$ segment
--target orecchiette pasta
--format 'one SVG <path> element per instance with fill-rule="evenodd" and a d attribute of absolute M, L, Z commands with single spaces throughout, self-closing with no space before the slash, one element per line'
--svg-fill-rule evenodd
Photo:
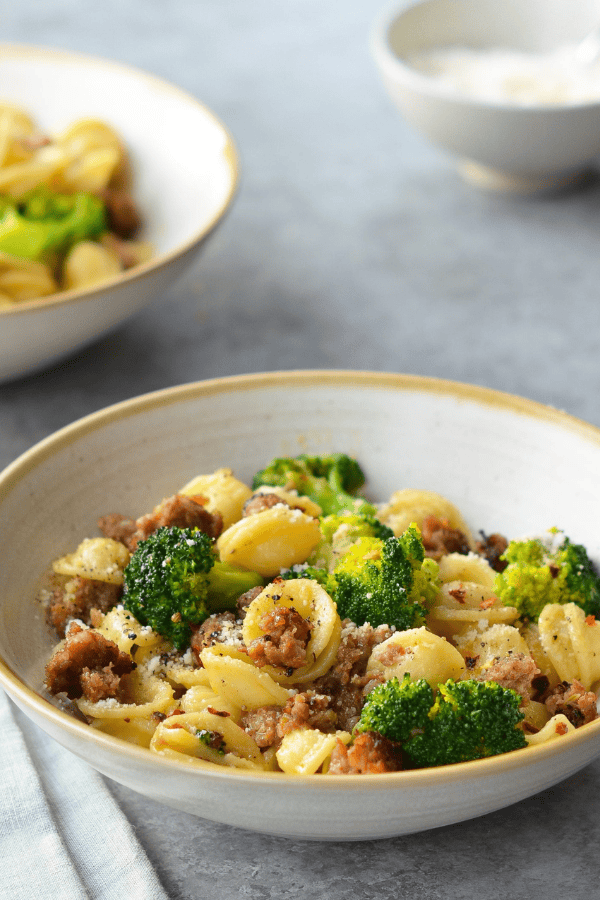
<path fill-rule="evenodd" d="M 457 507 L 446 498 L 435 492 L 425 490 L 409 489 L 402 489 L 392 494 L 388 502 L 381 507 L 379 513 L 379 518 L 393 530 L 396 535 L 400 535 L 414 522 L 420 527 L 429 516 L 433 516 L 442 521 L 447 522 L 450 527 L 457 529 L 465 535 L 470 545 L 474 548 L 474 543 L 470 530 Z"/>
<path fill-rule="evenodd" d="M 241 518 L 244 505 L 252 495 L 251 489 L 245 484 L 234 476 L 232 470 L 227 468 L 221 468 L 211 474 L 199 476 L 190 481 L 179 492 L 188 496 L 203 496 L 206 501 L 206 509 L 211 512 L 219 511 L 223 519 L 223 528 L 227 529 Z"/>
<path fill-rule="evenodd" d="M 287 505 L 281 504 L 243 518 L 232 525 L 221 535 L 217 542 L 217 547 L 222 560 L 257 572 L 266 577 L 272 577 L 279 574 L 281 570 L 304 562 L 321 538 L 317 519 L 297 509 L 290 509 Z"/>
<path fill-rule="evenodd" d="M 439 576 L 442 583 L 461 581 L 480 585 L 493 591 L 496 574 L 486 559 L 472 552 L 467 555 L 453 552 L 443 556 L 439 562 Z"/>
<path fill-rule="evenodd" d="M 225 467 L 190 480 L 177 494 L 135 519 L 119 515 L 102 517 L 104 537 L 87 538 L 53 563 L 46 599 L 51 620 L 63 636 L 46 668 L 47 691 L 66 694 L 95 729 L 192 766 L 213 765 L 298 776 L 393 771 L 404 765 L 433 765 L 476 758 L 554 741 L 595 719 L 597 698 L 592 689 L 600 680 L 600 621 L 573 602 L 546 602 L 538 619 L 501 598 L 504 538 L 475 543 L 458 509 L 440 494 L 418 490 L 400 490 L 378 508 L 380 517 L 398 537 L 379 527 L 371 512 L 326 521 L 336 529 L 335 552 L 327 552 L 328 528 L 317 500 L 290 487 L 264 485 L 255 490 Z M 118 152 L 117 138 L 97 122 L 71 128 L 60 143 L 65 153 L 84 147 L 88 167 L 69 166 L 60 177 L 99 177 L 103 160 Z M 488 734 L 476 737 L 473 751 L 463 749 L 491 715 L 489 707 L 477 707 L 466 728 L 459 687 L 476 697 L 500 697 L 503 715 L 513 715 L 493 735 L 516 736 L 512 744 L 487 747 Z M 12 138 L 34 128 L 25 117 L 0 109 L 0 155 L 13 167 L 23 164 Z M 446 702 L 441 762 L 411 755 L 417 742 L 432 738 L 435 719 Z M 348 590 L 357 590 L 356 619 L 341 615 Z M 397 603 L 414 627 L 393 620 Z M 433 547 L 417 527 L 427 519 Z M 458 758 L 443 755 L 456 738 Z M 378 619 L 370 622 L 360 609 L 375 609 Z M 413 724 L 406 696 L 419 708 Z M 106 595 L 119 598 L 111 609 L 101 603 Z M 354 535 L 356 516 L 364 533 Z M 394 559 L 397 570 L 384 569 Z"/>
<path fill-rule="evenodd" d="M 151 749 L 160 755 L 181 759 L 189 762 L 196 759 L 236 768 L 249 768 L 264 769 L 263 758 L 255 741 L 227 715 L 221 715 L 217 712 L 202 711 L 204 712 L 187 713 L 161 722 L 157 727 L 150 744 Z M 212 736 L 217 736 L 216 746 L 211 746 Z"/>
<path fill-rule="evenodd" d="M 592 617 L 586 617 L 582 609 L 574 603 L 562 604 L 548 604 L 543 610 L 538 623 L 541 645 L 561 679 L 571 682 L 576 679 L 588 690 L 600 677 L 600 622 Z"/>
<path fill-rule="evenodd" d="M 211 687 L 217 694 L 238 708 L 254 709 L 273 705 L 284 706 L 291 694 L 273 678 L 269 672 L 258 669 L 252 664 L 246 655 L 226 647 L 211 647 L 204 650 L 201 655 L 202 663 L 207 673 Z"/>
<path fill-rule="evenodd" d="M 401 632 L 397 632 L 372 650 L 367 667 L 367 672 L 374 675 L 382 674 L 387 681 L 396 675 L 401 681 L 405 674 L 409 674 L 413 680 L 423 678 L 434 688 L 449 679 L 458 680 L 465 671 L 465 660 L 459 651 L 444 638 L 437 635 L 424 627 Z"/>
<path fill-rule="evenodd" d="M 331 755 L 339 737 L 345 744 L 350 741 L 351 735 L 346 732 L 340 732 L 328 734 L 311 729 L 298 729 L 285 735 L 276 753 L 277 761 L 282 771 L 288 774 L 309 775 L 316 773 Z"/>
<path fill-rule="evenodd" d="M 493 590 L 480 584 L 464 581 L 444 582 L 428 616 L 428 625 L 434 631 L 454 641 L 472 628 L 485 628 L 493 624 L 510 624 L 518 618 L 518 611 L 513 607 L 507 607 L 501 604 Z"/>
<path fill-rule="evenodd" d="M 458 643 L 462 655 L 469 660 L 471 674 L 480 672 L 493 663 L 496 659 L 520 655 L 531 656 L 530 648 L 518 628 L 511 625 L 501 624 L 495 624 L 480 631 L 473 629 L 462 636 Z"/>
<path fill-rule="evenodd" d="M 68 554 L 54 562 L 53 567 L 55 572 L 60 575 L 75 576 L 117 584 L 123 584 L 123 570 L 129 561 L 130 554 L 126 547 L 120 542 L 109 538 L 92 538 L 83 540 L 73 554 Z"/>

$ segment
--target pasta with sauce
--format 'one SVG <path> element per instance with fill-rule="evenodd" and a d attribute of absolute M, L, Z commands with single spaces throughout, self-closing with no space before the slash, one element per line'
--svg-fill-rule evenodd
<path fill-rule="evenodd" d="M 241 769 L 299 775 L 361 774 L 415 767 L 410 740 L 373 727 L 365 712 L 384 688 L 399 685 L 433 697 L 429 718 L 434 717 L 449 685 L 490 686 L 510 699 L 515 709 L 516 748 L 537 745 L 563 736 L 597 717 L 597 686 L 600 681 L 600 622 L 574 602 L 548 602 L 535 622 L 501 597 L 499 576 L 506 569 L 509 541 L 498 534 L 476 542 L 457 508 L 448 499 L 421 490 L 399 491 L 377 508 L 381 518 L 352 509 L 325 517 L 314 497 L 263 485 L 253 488 L 224 468 L 197 477 L 138 519 L 114 513 L 99 520 L 102 537 L 84 538 L 77 548 L 55 561 L 43 599 L 49 620 L 61 639 L 47 665 L 46 687 L 50 694 L 69 698 L 93 728 L 195 767 L 212 764 Z M 354 576 L 355 554 L 373 574 L 388 547 L 417 549 L 409 579 L 420 601 L 411 607 L 412 627 L 400 627 L 389 621 L 358 621 L 343 615 L 343 579 Z M 195 569 L 192 596 L 153 620 L 150 593 L 132 577 L 134 560 L 151 545 L 159 548 L 162 535 L 183 536 L 183 547 L 210 547 L 209 564 Z M 225 581 L 207 589 L 210 574 L 225 578 L 238 571 L 255 579 L 251 588 L 225 600 Z M 213 607 L 195 617 L 189 610 L 204 590 L 213 590 Z M 160 557 L 159 589 L 166 591 L 174 556 Z M 483 749 L 467 760 L 503 751 Z M 169 628 L 187 626 L 186 640 Z M 397 584 L 395 593 L 406 596 L 407 588 Z M 389 584 L 383 585 L 381 597 L 389 598 Z"/>

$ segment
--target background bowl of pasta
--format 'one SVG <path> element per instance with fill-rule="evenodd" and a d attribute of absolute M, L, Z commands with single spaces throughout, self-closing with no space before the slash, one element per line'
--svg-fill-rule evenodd
<path fill-rule="evenodd" d="M 79 718 L 45 691 L 45 667 L 57 642 L 39 606 L 44 575 L 58 559 L 57 571 L 75 574 L 81 561 L 89 575 L 110 580 L 121 563 L 114 556 L 102 575 L 98 555 L 85 555 L 99 538 L 98 518 L 118 512 L 137 529 L 174 494 L 191 498 L 202 492 L 208 516 L 222 509 L 221 548 L 256 546 L 258 532 L 270 534 L 284 522 L 284 549 L 297 548 L 309 532 L 314 509 L 309 504 L 291 510 L 278 504 L 240 520 L 239 507 L 250 495 L 254 475 L 274 457 L 343 452 L 358 460 L 367 479 L 363 491 L 393 525 L 402 516 L 419 521 L 433 494 L 457 514 L 454 523 L 473 535 L 500 533 L 511 539 L 557 527 L 586 547 L 594 563 L 600 561 L 600 537 L 594 512 L 600 502 L 600 431 L 561 412 L 521 398 L 451 382 L 394 374 L 334 371 L 300 371 L 238 376 L 171 388 L 126 401 L 73 423 L 32 448 L 0 474 L 0 581 L 4 587 L 0 615 L 0 686 L 43 731 L 107 776 L 158 801 L 198 816 L 260 832 L 319 840 L 355 840 L 387 837 L 451 824 L 504 807 L 560 782 L 600 754 L 600 719 L 575 728 L 559 716 L 562 727 L 530 729 L 536 740 L 514 751 L 472 761 L 372 774 L 339 774 L 325 765 L 326 748 L 313 766 L 314 743 L 300 756 L 296 738 L 314 738 L 309 729 L 299 728 L 279 771 L 268 751 L 259 752 L 216 698 L 203 676 L 226 665 L 221 689 L 247 691 L 238 707 L 264 688 L 274 705 L 287 703 L 299 676 L 289 669 L 272 678 L 273 664 L 251 678 L 248 657 L 209 646 L 203 650 L 204 669 L 177 662 L 159 686 L 156 672 L 174 660 L 151 649 L 152 689 L 128 704 L 105 700 L 101 720 L 93 700 L 79 701 Z M 450 640 L 418 629 L 422 667 L 443 681 L 456 662 L 453 641 L 466 623 L 481 637 L 494 623 L 515 642 L 523 639 L 488 594 L 483 604 L 436 603 L 436 614 Z M 559 640 L 570 680 L 574 669 L 589 687 L 600 679 L 593 651 L 600 625 L 591 617 L 581 624 L 583 644 L 563 633 Z M 338 632 L 330 601 L 317 591 L 309 596 L 306 615 L 313 618 L 316 666 Z M 152 628 L 141 629 L 117 607 L 93 626 L 108 633 L 131 649 L 156 640 Z M 303 610 L 302 579 L 283 582 L 294 606 Z M 248 605 L 244 628 L 256 629 L 258 619 L 250 614 L 263 592 Z M 218 730 L 227 748 L 202 743 Z M 253 519 L 254 537 L 245 545 L 239 536 Z M 185 706 L 192 698 L 213 697 L 201 706 Z M 275 571 L 263 560 L 261 569 L 269 581 Z M 464 568 L 453 576 L 478 583 Z M 174 683 L 185 700 L 172 701 Z M 164 741 L 148 746 L 159 729 Z M 184 704 L 173 716 L 173 702 Z"/>
<path fill-rule="evenodd" d="M 32 373 L 85 345 L 122 323 L 172 286 L 174 280 L 190 266 L 233 200 L 238 180 L 237 154 L 229 133 L 213 113 L 192 96 L 150 74 L 114 62 L 62 51 L 28 46 L 8 45 L 0 46 L 0 215 L 0 382 Z"/>

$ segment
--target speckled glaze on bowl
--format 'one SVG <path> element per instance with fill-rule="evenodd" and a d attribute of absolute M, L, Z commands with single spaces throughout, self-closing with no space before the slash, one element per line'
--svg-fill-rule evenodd
<path fill-rule="evenodd" d="M 574 773 L 600 754 L 600 720 L 548 744 L 480 761 L 434 769 L 378 775 L 296 777 L 273 773 L 256 774 L 204 764 L 197 767 L 168 760 L 93 730 L 53 707 L 38 695 L 46 658 L 53 644 L 35 599 L 37 578 L 54 558 L 73 548 L 82 537 L 94 535 L 97 516 L 114 510 L 138 516 L 198 474 L 228 464 L 245 480 L 274 455 L 341 450 L 356 455 L 367 473 L 369 496 L 383 500 L 400 487 L 428 488 L 443 493 L 457 504 L 473 528 L 516 535 L 560 525 L 573 539 L 586 544 L 593 559 L 600 560 L 600 533 L 594 511 L 600 504 L 600 431 L 563 413 L 517 397 L 450 382 L 392 374 L 326 371 L 302 371 L 233 377 L 177 387 L 132 399 L 78 421 L 32 448 L 0 474 L 0 585 L 0 683 L 21 709 L 48 734 L 105 775 L 160 802 L 201 817 L 274 835 L 323 840 L 359 840 L 399 835 L 450 824 L 504 807 L 546 788 Z"/>
<path fill-rule="evenodd" d="M 371 49 L 386 91 L 407 122 L 437 146 L 455 156 L 461 175 L 485 189 L 524 194 L 556 190 L 577 181 L 600 152 L 600 101 L 577 104 L 518 106 L 510 102 L 485 101 L 450 91 L 437 80 L 420 73 L 406 62 L 410 54 L 440 47 L 501 48 L 530 53 L 548 53 L 578 41 L 597 25 L 600 13 L 595 0 L 512 0 L 508 3 L 485 0 L 405 0 L 386 12 L 374 25 L 371 36 Z"/>
<path fill-rule="evenodd" d="M 30 46 L 0 45 L 0 79 L 3 101 L 23 107 L 41 128 L 56 134 L 79 118 L 100 118 L 116 129 L 129 151 L 133 172 L 133 192 L 144 220 L 142 237 L 155 245 L 155 258 L 110 280 L 84 290 L 72 290 L 0 309 L 0 382 L 30 374 L 83 347 L 125 321 L 172 286 L 175 280 L 193 264 L 204 244 L 231 205 L 239 180 L 237 151 L 227 129 L 209 109 L 188 93 L 146 72 L 111 61 L 63 51 Z"/>

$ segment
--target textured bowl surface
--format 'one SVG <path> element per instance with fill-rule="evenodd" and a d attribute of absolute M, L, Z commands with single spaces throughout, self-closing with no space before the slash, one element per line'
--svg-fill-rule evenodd
<path fill-rule="evenodd" d="M 53 643 L 35 599 L 38 578 L 54 558 L 72 549 L 82 537 L 94 535 L 97 516 L 112 511 L 139 516 L 198 474 L 226 465 L 247 480 L 274 455 L 340 450 L 357 456 L 367 475 L 369 496 L 384 500 L 397 488 L 414 487 L 439 491 L 457 504 L 473 528 L 516 536 L 558 525 L 574 539 L 587 545 L 593 559 L 600 560 L 600 536 L 594 511 L 600 504 L 600 431 L 567 415 L 520 398 L 449 382 L 375 373 L 305 371 L 234 377 L 178 387 L 130 400 L 76 422 L 31 449 L 0 474 L 0 586 L 0 684 L 40 728 L 104 774 L 149 797 L 195 815 L 257 831 L 308 839 L 355 840 L 399 835 L 453 823 L 501 808 L 546 788 L 583 767 L 600 753 L 600 720 L 551 743 L 486 760 L 434 769 L 368 776 L 292 776 L 232 771 L 208 764 L 198 769 L 165 759 L 91 729 L 50 705 L 38 695 L 46 659 Z"/>
<path fill-rule="evenodd" d="M 36 47 L 0 44 L 0 78 L 3 100 L 26 110 L 42 130 L 56 134 L 79 118 L 101 118 L 117 130 L 129 151 L 133 172 L 133 193 L 145 222 L 142 237 L 153 243 L 157 253 L 151 261 L 90 289 L 63 292 L 50 298 L 28 301 L 0 311 L 0 382 L 28 374 L 89 343 L 127 319 L 170 287 L 175 279 L 192 264 L 202 246 L 232 202 L 238 182 L 237 154 L 229 133 L 212 112 L 189 94 L 147 73 L 106 60 Z"/>
<path fill-rule="evenodd" d="M 436 80 L 417 72 L 405 61 L 413 53 L 441 47 L 507 48 L 528 53 L 549 53 L 579 40 L 598 23 L 598 6 L 591 0 L 514 0 L 506 5 L 489 0 L 419 0 L 394 8 L 375 24 L 372 35 L 372 51 L 387 92 L 406 120 L 432 142 L 458 158 L 463 173 L 489 187 L 526 192 L 561 186 L 576 175 L 597 156 L 600 145 L 600 102 L 520 108 L 509 101 L 502 103 L 470 98 L 451 92 Z"/>

